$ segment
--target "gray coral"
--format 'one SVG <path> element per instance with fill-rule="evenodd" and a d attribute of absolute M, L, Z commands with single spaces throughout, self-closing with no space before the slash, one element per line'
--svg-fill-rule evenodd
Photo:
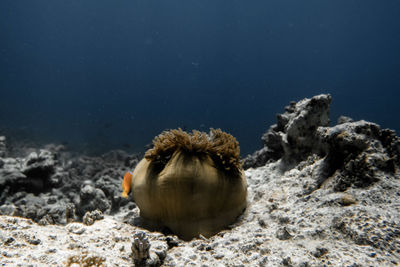
<path fill-rule="evenodd" d="M 297 102 L 292 102 L 285 108 L 285 112 L 277 115 L 277 124 L 272 125 L 266 133 L 261 138 L 264 144 L 263 148 L 246 157 L 243 164 L 244 169 L 252 167 L 257 167 L 265 165 L 269 160 L 277 160 L 282 158 L 290 164 L 295 164 L 305 159 L 312 154 L 321 152 L 321 146 L 316 143 L 316 131 L 319 126 L 329 126 L 329 106 L 332 99 L 329 94 L 321 94 L 308 99 L 307 98 Z"/>
<path fill-rule="evenodd" d="M 149 254 L 150 248 L 150 243 L 148 238 L 144 232 L 138 232 L 134 234 L 134 239 L 131 247 L 132 255 L 133 260 L 136 266 L 145 266 L 146 264 L 147 259 L 149 259 L 150 253 Z"/>

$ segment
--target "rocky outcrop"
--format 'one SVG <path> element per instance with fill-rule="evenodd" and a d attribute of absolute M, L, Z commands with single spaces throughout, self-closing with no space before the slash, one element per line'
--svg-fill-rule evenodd
<path fill-rule="evenodd" d="M 367 187 L 378 181 L 381 173 L 391 174 L 395 173 L 398 163 L 399 149 L 400 139 L 394 135 L 394 132 L 389 130 L 381 130 L 377 124 L 364 121 L 359 121 L 340 124 L 334 127 L 319 127 L 317 134 L 322 143 L 327 144 L 326 155 L 322 165 L 323 171 L 319 180 L 325 182 L 325 179 L 329 179 L 335 191 L 344 191 L 349 187 Z"/>
<path fill-rule="evenodd" d="M 395 166 L 400 164 L 400 142 L 394 131 L 389 129 L 381 129 L 379 125 L 365 121 L 354 122 L 350 117 L 340 116 L 337 126 L 329 127 L 329 105 L 331 101 L 330 95 L 321 95 L 308 99 L 304 99 L 298 102 L 292 102 L 286 109 L 286 113 L 278 115 L 278 124 L 272 126 L 262 137 L 264 147 L 243 159 L 243 165 L 245 169 L 263 166 L 267 163 L 281 159 L 281 168 L 286 170 L 313 155 L 323 157 L 327 155 L 322 176 L 329 177 L 339 168 L 345 177 L 352 173 L 357 176 L 363 176 L 366 184 L 373 182 L 372 169 L 376 167 L 381 170 L 394 172 Z M 354 181 L 357 185 L 360 182 Z M 356 180 L 355 176 L 350 175 Z"/>
<path fill-rule="evenodd" d="M 316 143 L 316 131 L 319 126 L 329 126 L 329 106 L 331 102 L 331 96 L 327 94 L 315 96 L 310 99 L 304 99 L 298 102 L 292 102 L 285 109 L 285 113 L 277 115 L 277 124 L 272 125 L 266 133 L 261 138 L 265 147 L 251 155 L 247 156 L 244 160 L 243 167 L 246 169 L 252 167 L 257 167 L 265 165 L 270 160 L 274 161 L 283 158 L 290 164 L 297 163 L 306 158 L 313 153 L 321 154 L 321 146 Z"/>

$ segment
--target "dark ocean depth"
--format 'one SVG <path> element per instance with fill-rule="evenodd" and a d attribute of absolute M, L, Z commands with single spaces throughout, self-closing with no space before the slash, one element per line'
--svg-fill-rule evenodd
<path fill-rule="evenodd" d="M 162 130 L 180 127 L 187 130 L 196 129 L 207 131 L 210 127 L 219 128 L 234 135 L 240 143 L 243 156 L 261 147 L 260 137 L 276 119 L 276 114 L 281 113 L 289 102 L 322 93 L 330 93 L 333 98 L 331 109 L 332 124 L 341 115 L 372 121 L 400 132 L 400 1 L 342 0 L 329 1 L 209 0 L 128 0 L 120 1 L 98 0 L 71 1 L 51 0 L 1 0 L 0 5 L 0 133 L 10 138 L 43 143 L 64 143 L 76 150 L 98 153 L 111 149 L 124 149 L 139 153 Z"/>

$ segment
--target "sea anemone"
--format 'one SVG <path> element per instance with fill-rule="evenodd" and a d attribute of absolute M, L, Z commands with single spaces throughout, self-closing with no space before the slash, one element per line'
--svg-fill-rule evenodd
<path fill-rule="evenodd" d="M 197 131 L 190 133 L 178 129 L 163 132 L 153 140 L 154 147 L 147 151 L 144 158 L 138 164 L 133 173 L 131 185 L 134 200 L 140 209 L 140 214 L 142 218 L 158 225 L 167 227 L 181 238 L 187 240 L 200 235 L 208 237 L 218 232 L 226 226 L 234 222 L 247 206 L 247 184 L 241 164 L 239 144 L 233 136 L 218 129 L 211 129 L 209 134 Z"/>

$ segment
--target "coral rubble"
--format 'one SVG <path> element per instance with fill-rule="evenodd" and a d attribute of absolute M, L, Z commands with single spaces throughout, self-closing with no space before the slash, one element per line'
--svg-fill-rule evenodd
<path fill-rule="evenodd" d="M 138 163 L 138 157 L 134 155 L 129 155 L 122 151 L 114 151 L 99 157 L 88 157 L 84 156 L 72 157 L 62 151 L 57 147 L 51 146 L 46 149 L 41 149 L 37 152 L 30 152 L 24 157 L 0 157 L 1 164 L 0 169 L 0 214 L 19 216 L 31 219 L 39 223 L 45 216 L 45 221 L 61 224 L 67 223 L 69 219 L 82 219 L 86 212 L 90 212 L 97 209 L 107 214 L 112 213 L 130 203 L 120 197 L 120 183 L 119 178 L 126 168 L 132 168 Z M 69 214 L 73 208 L 75 214 Z"/>

